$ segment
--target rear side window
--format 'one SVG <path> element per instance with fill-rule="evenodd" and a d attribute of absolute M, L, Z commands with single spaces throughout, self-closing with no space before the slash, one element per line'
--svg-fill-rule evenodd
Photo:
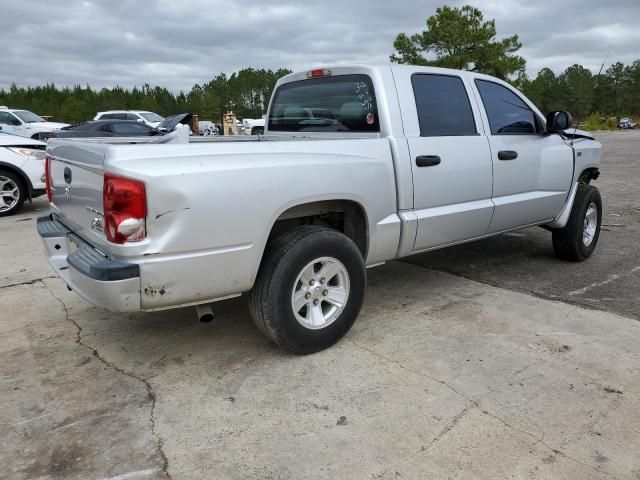
<path fill-rule="evenodd" d="M 413 74 L 412 81 L 414 94 L 419 121 L 421 136 L 465 136 L 477 134 L 473 113 L 465 87 L 461 77 L 432 74 Z"/>
<path fill-rule="evenodd" d="M 124 117 L 124 119 L 129 120 L 138 120 L 141 118 L 137 115 L 132 113 L 126 113 Z"/>
<path fill-rule="evenodd" d="M 303 132 L 378 132 L 380 129 L 374 89 L 370 78 L 365 75 L 342 75 L 333 77 L 324 77 L 287 83 L 277 89 L 271 106 L 268 127 L 269 131 Z"/>
<path fill-rule="evenodd" d="M 115 114 L 113 114 L 107 113 L 109 114 L 104 114 L 99 117 L 99 119 L 113 119 L 115 118 Z"/>
<path fill-rule="evenodd" d="M 116 134 L 123 134 L 144 135 L 149 133 L 151 129 L 145 125 L 141 123 L 115 123 L 111 125 L 111 130 Z"/>
<path fill-rule="evenodd" d="M 534 113 L 522 99 L 508 88 L 493 82 L 482 80 L 475 80 L 476 84 L 482 99 L 493 135 L 535 134 L 537 124 Z"/>

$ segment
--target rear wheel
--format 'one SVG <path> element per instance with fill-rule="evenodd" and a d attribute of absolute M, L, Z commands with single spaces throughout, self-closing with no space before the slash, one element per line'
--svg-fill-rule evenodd
<path fill-rule="evenodd" d="M 20 207 L 26 198 L 27 194 L 26 189 L 21 179 L 16 173 L 5 170 L 0 170 L 0 216 L 6 216 L 14 214 Z"/>
<path fill-rule="evenodd" d="M 251 132 L 252 135 L 263 135 L 264 133 L 264 127 L 254 127 Z"/>
<path fill-rule="evenodd" d="M 274 239 L 268 246 L 256 282 L 250 296 L 250 310 L 255 323 L 266 336 L 286 350 L 296 353 L 307 354 L 319 351 L 333 345 L 351 328 L 361 308 L 366 284 L 364 263 L 361 252 L 351 239 L 339 232 L 326 228 L 314 226 L 300 226 Z"/>
<path fill-rule="evenodd" d="M 590 185 L 580 184 L 578 189 L 567 225 L 563 228 L 553 230 L 553 244 L 556 255 L 560 258 L 572 261 L 582 261 L 591 256 L 598 242 L 601 224 L 602 212 L 602 202 L 598 189 Z"/>

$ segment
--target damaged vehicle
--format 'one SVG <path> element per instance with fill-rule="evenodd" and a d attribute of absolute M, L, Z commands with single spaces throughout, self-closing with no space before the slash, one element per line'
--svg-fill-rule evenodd
<path fill-rule="evenodd" d="M 49 134 L 47 138 L 71 138 L 122 137 L 151 136 L 164 135 L 170 132 L 179 124 L 188 125 L 192 119 L 192 114 L 181 114 L 173 115 L 162 121 L 157 127 L 153 127 L 141 122 L 126 120 L 96 120 L 66 127 L 56 132 Z"/>
<path fill-rule="evenodd" d="M 194 305 L 202 320 L 211 320 L 211 302 L 246 294 L 255 324 L 267 337 L 288 351 L 304 354 L 330 347 L 350 330 L 363 304 L 367 269 L 390 260 L 537 225 L 549 230 L 556 256 L 569 261 L 583 261 L 592 255 L 599 240 L 603 204 L 593 181 L 598 178 L 602 146 L 587 133 L 571 128 L 571 115 L 560 111 L 544 115 L 520 92 L 500 79 L 465 71 L 406 65 L 343 65 L 289 74 L 278 81 L 267 113 L 264 136 L 190 137 L 178 131 L 158 138 L 52 139 L 47 146 L 46 176 L 51 212 L 36 223 L 52 268 L 72 290 L 93 304 L 115 312 L 151 311 Z"/>

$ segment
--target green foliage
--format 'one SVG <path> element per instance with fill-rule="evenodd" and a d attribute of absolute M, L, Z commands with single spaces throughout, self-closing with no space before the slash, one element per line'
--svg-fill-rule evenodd
<path fill-rule="evenodd" d="M 598 120 L 602 118 L 620 118 L 625 116 L 640 115 L 640 60 L 636 60 L 632 65 L 626 66 L 619 62 L 613 65 L 600 75 L 594 75 L 587 69 L 579 65 L 570 66 L 557 77 L 549 68 L 542 69 L 534 79 L 520 78 L 517 85 L 538 107 L 544 113 L 556 110 L 568 110 L 578 120 L 588 121 L 588 125 L 598 125 L 598 129 L 610 128 Z M 616 127 L 615 121 L 611 129 Z M 593 112 L 601 113 L 589 115 Z"/>
<path fill-rule="evenodd" d="M 608 117 L 597 112 L 595 112 L 586 117 L 584 121 L 580 126 L 583 129 L 588 131 L 607 130 L 613 130 L 617 129 L 617 119 L 614 117 Z"/>
<path fill-rule="evenodd" d="M 435 14 L 426 20 L 427 29 L 420 33 L 409 36 L 403 33 L 399 34 L 394 42 L 395 53 L 390 56 L 391 62 L 419 65 L 428 65 L 448 68 L 461 69 L 484 73 L 505 79 L 524 72 L 525 59 L 515 54 L 522 46 L 516 34 L 501 40 L 496 40 L 495 20 L 484 21 L 482 11 L 468 5 L 459 8 L 452 8 L 448 6 L 438 7 Z"/>
<path fill-rule="evenodd" d="M 205 85 L 194 85 L 189 92 L 174 94 L 164 87 L 145 85 L 128 90 L 118 86 L 110 89 L 106 88 L 96 91 L 87 86 L 66 87 L 59 89 L 54 84 L 38 87 L 18 87 L 14 84 L 7 90 L 0 90 L 0 105 L 31 110 L 37 114 L 51 116 L 57 121 L 76 123 L 92 119 L 98 111 L 118 109 L 136 109 L 153 111 L 164 116 L 176 113 L 189 112 L 199 115 L 200 119 L 220 122 L 224 111 L 232 110 L 241 118 L 258 118 L 266 112 L 271 93 L 278 79 L 291 72 L 285 69 L 270 70 L 247 68 L 228 76 L 222 72 Z"/>

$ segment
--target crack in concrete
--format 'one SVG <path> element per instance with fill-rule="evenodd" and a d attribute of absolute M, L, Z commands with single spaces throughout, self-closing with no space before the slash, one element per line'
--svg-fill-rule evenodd
<path fill-rule="evenodd" d="M 420 451 L 425 451 L 429 450 L 429 449 L 443 438 L 451 431 L 455 428 L 460 421 L 471 409 L 471 408 L 475 406 L 471 403 L 467 403 L 467 405 L 457 414 L 453 417 L 452 421 L 441 430 L 431 441 L 428 445 Z"/>
<path fill-rule="evenodd" d="M 49 279 L 53 279 L 58 278 L 55 276 L 45 276 L 47 277 L 43 277 L 26 281 L 12 284 L 4 285 L 0 286 L 0 290 L 2 289 L 6 289 L 20 286 L 31 285 L 41 282 L 44 282 L 44 280 Z"/>
<path fill-rule="evenodd" d="M 465 400 L 468 404 L 465 408 L 454 417 L 451 423 L 440 432 L 436 436 L 425 449 L 425 451 L 429 449 L 457 426 L 462 418 L 466 415 L 471 408 L 475 407 L 483 413 L 499 422 L 509 429 L 530 437 L 536 441 L 535 445 L 540 444 L 553 453 L 562 457 L 568 460 L 611 478 L 617 478 L 612 475 L 599 469 L 598 467 L 582 462 L 551 446 L 544 441 L 544 434 L 540 438 L 531 433 L 513 426 L 503 419 L 496 415 L 486 410 L 481 409 L 479 400 L 475 400 L 466 396 L 451 385 L 445 381 L 422 373 L 409 368 L 397 360 L 388 357 L 357 343 L 352 340 L 349 340 L 353 345 L 386 362 L 391 363 L 408 372 L 423 378 L 429 379 L 446 387 Z"/>
<path fill-rule="evenodd" d="M 146 389 L 151 405 L 149 420 L 150 430 L 152 434 L 156 439 L 157 447 L 162 460 L 162 467 L 161 474 L 171 480 L 171 476 L 168 471 L 169 465 L 168 458 L 163 450 L 164 443 L 161 437 L 156 430 L 155 408 L 157 399 L 155 394 L 149 381 L 143 377 L 131 372 L 126 371 L 110 362 L 100 355 L 97 350 L 89 345 L 84 343 L 82 339 L 82 327 L 71 316 L 68 308 L 62 299 L 55 295 L 53 291 L 43 282 L 45 287 L 56 301 L 59 302 L 65 312 L 66 320 L 71 323 L 76 327 L 76 338 L 75 342 L 79 345 L 91 351 L 93 356 L 107 367 L 123 375 L 143 383 Z"/>

